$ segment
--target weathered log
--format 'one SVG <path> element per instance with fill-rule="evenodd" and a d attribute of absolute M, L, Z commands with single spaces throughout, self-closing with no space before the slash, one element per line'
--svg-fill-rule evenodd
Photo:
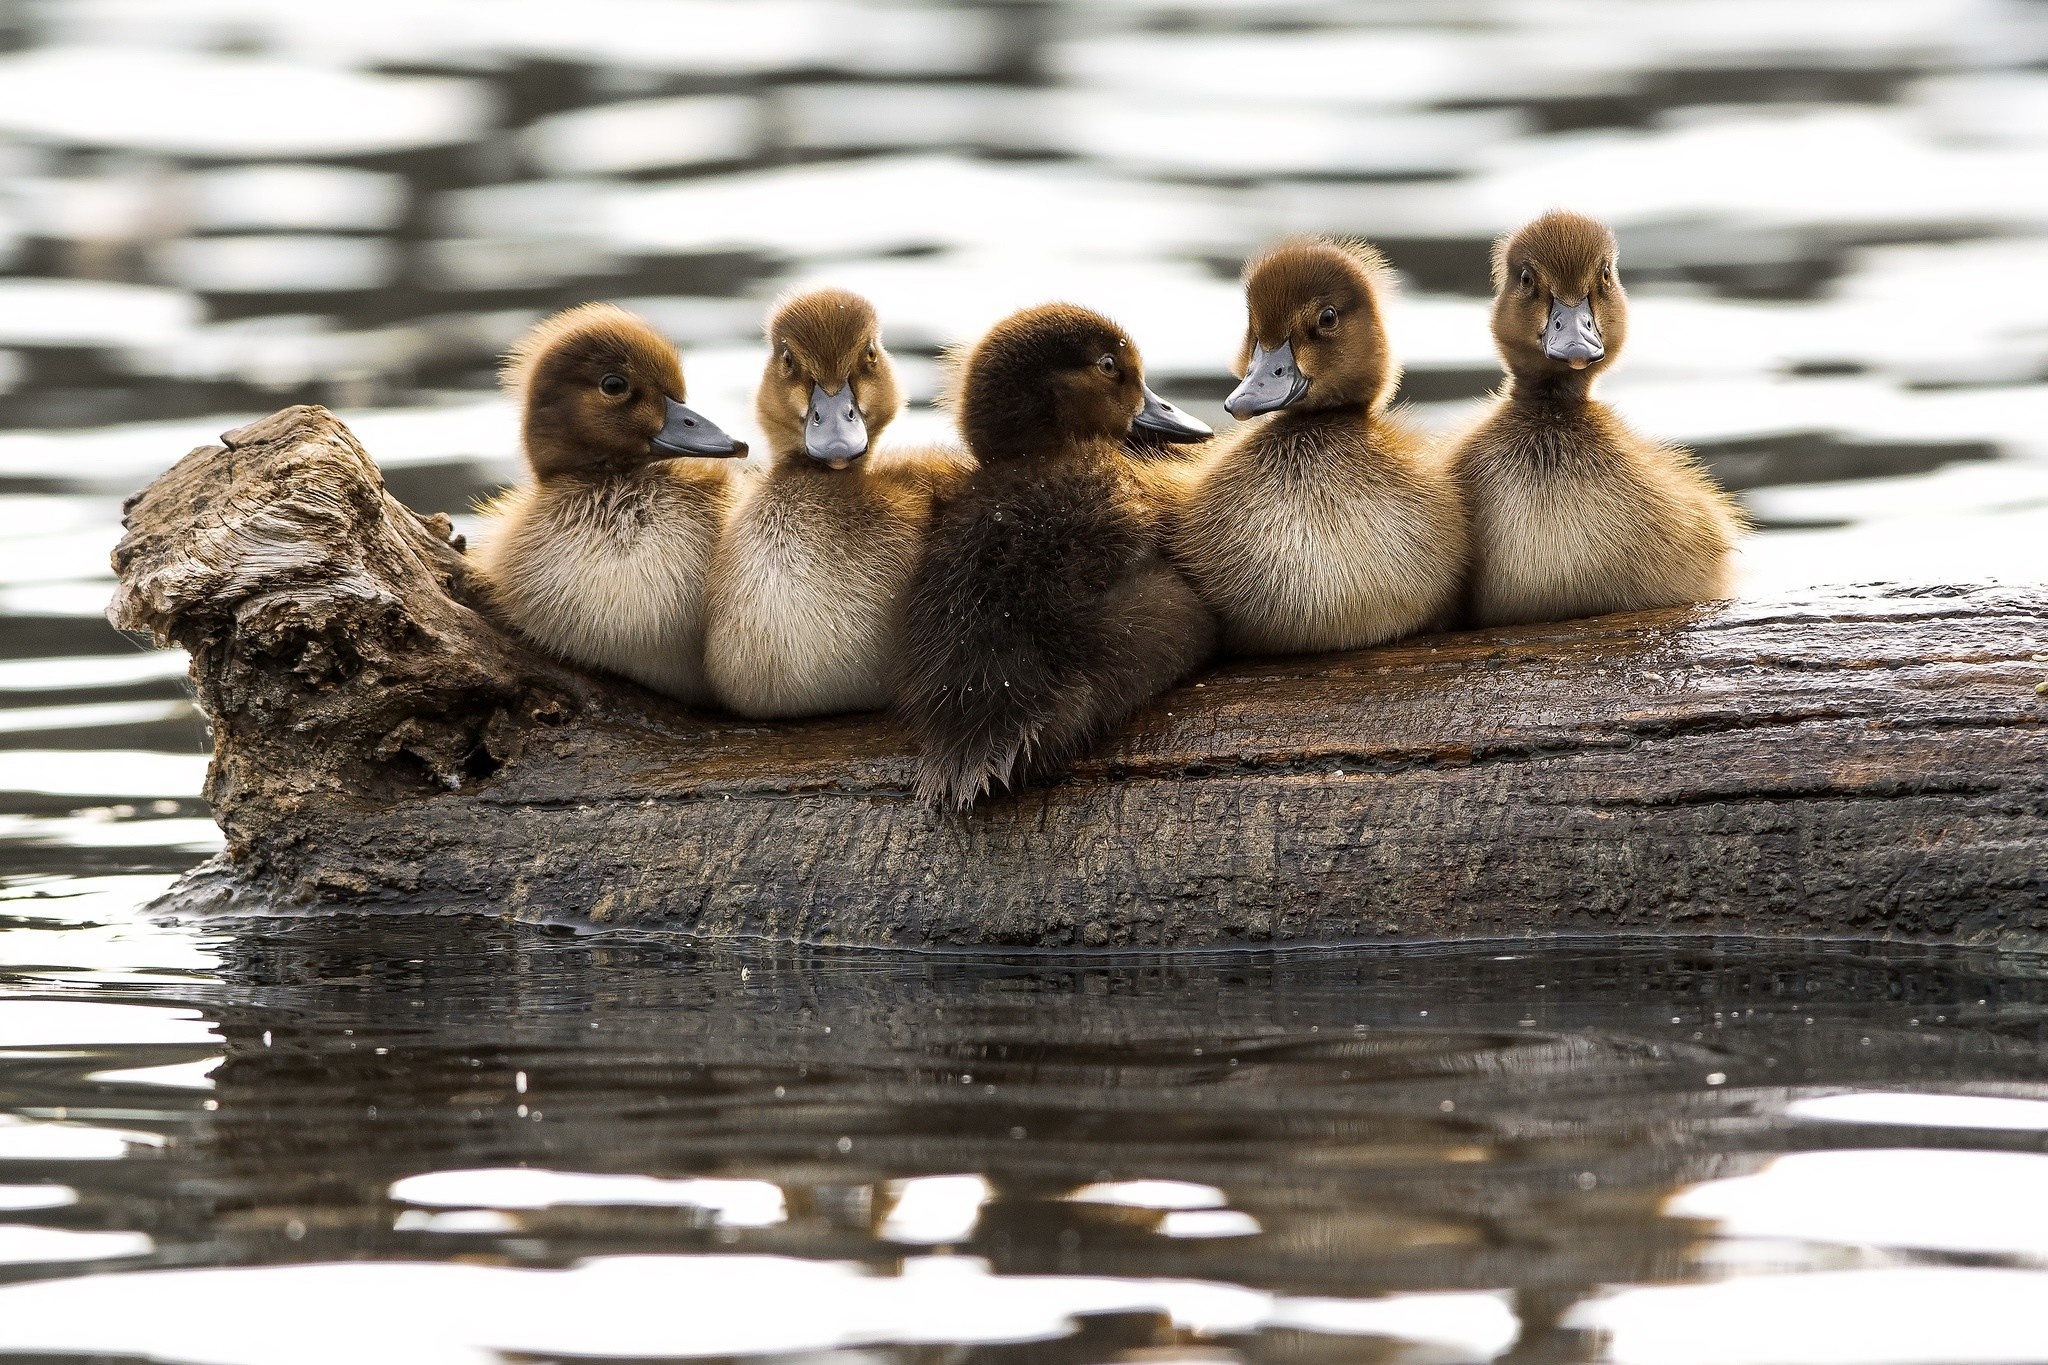
<path fill-rule="evenodd" d="M 1229 664 L 1166 696 L 1067 780 L 957 816 L 931 813 L 910 799 L 913 762 L 898 726 L 878 715 L 767 725 L 685 710 L 626 683 L 550 662 L 475 611 L 445 517 L 422 518 L 388 497 L 370 457 L 324 409 L 285 410 L 193 452 L 130 504 L 110 620 L 189 650 L 197 696 L 216 733 L 206 794 L 227 836 L 226 852 L 173 894 L 174 908 L 300 909 L 335 903 L 669 928 L 694 934 L 897 945 L 1204 946 L 1622 931 L 1733 932 L 2038 944 L 2048 926 L 2048 735 L 2041 724 L 2048 589 L 1874 587 L 1428 638 L 1358 653 Z"/>

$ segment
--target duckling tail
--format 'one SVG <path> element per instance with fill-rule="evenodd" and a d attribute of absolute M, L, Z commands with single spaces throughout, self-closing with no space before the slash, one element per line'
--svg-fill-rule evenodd
<path fill-rule="evenodd" d="M 977 659 L 965 648 L 950 648 L 907 659 L 898 700 L 917 739 L 921 755 L 916 789 L 919 799 L 934 807 L 964 810 L 983 797 L 1018 784 L 1039 746 L 1058 687 L 1040 658 L 1011 653 L 1006 661 L 987 656 Z"/>
<path fill-rule="evenodd" d="M 1010 787 L 1031 747 L 1030 741 L 993 729 L 981 734 L 928 735 L 923 742 L 916 789 L 919 800 L 935 808 L 963 811 L 985 796 Z"/>

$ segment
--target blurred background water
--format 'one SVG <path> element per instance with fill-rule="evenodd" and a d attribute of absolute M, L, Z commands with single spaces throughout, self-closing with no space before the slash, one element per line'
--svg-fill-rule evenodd
<path fill-rule="evenodd" d="M 1136 334 L 1161 389 L 1221 425 L 1245 254 L 1283 231 L 1362 233 L 1385 249 L 1407 286 L 1391 325 L 1419 417 L 1455 424 L 1495 382 L 1484 300 L 1490 238 L 1553 204 L 1603 215 L 1618 229 L 1634 309 L 1629 350 L 1605 391 L 1640 426 L 1699 449 L 1760 525 L 1742 558 L 1750 592 L 1851 581 L 2048 578 L 2048 11 L 2043 0 L 585 0 L 0 0 L 0 1355 L 210 1361 L 772 1358 L 780 1360 L 2042 1360 L 2048 1118 L 2037 962 L 1864 949 L 1655 948 L 1030 967 L 594 944 L 494 929 L 331 923 L 229 931 L 152 924 L 135 909 L 219 842 L 197 793 L 207 738 L 181 687 L 183 657 L 142 651 L 102 624 L 120 501 L 196 443 L 292 401 L 336 406 L 415 507 L 458 512 L 514 473 L 515 417 L 491 387 L 496 356 L 538 314 L 596 297 L 638 308 L 683 345 L 693 403 L 747 435 L 763 305 L 788 285 L 831 280 L 874 298 L 914 399 L 899 432 L 937 436 L 938 353 L 1014 306 L 1064 296 L 1111 311 Z"/>

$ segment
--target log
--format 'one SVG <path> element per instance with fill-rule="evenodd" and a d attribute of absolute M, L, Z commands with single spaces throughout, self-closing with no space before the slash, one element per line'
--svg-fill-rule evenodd
<path fill-rule="evenodd" d="M 1822 935 L 2034 947 L 2048 928 L 2048 742 L 2041 723 L 2048 588 L 1876 586 L 1416 639 L 1369 651 L 1227 664 L 1162 698 L 1067 779 L 957 816 L 933 813 L 910 799 L 914 761 L 900 727 L 883 715 L 764 725 L 682 708 L 627 683 L 553 662 L 486 620 L 465 587 L 463 551 L 445 516 L 419 516 L 389 497 L 367 452 L 322 408 L 296 406 L 198 448 L 129 503 L 110 620 L 186 651 L 216 746 L 206 789 L 227 847 L 165 901 L 179 913 L 383 907 L 850 945 L 1172 948 L 1623 933 Z"/>

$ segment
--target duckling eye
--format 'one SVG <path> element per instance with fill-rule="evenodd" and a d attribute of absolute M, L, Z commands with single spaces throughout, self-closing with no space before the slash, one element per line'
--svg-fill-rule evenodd
<path fill-rule="evenodd" d="M 1105 354 L 1099 358 L 1096 364 L 1098 369 L 1107 376 L 1114 377 L 1117 373 L 1117 365 L 1113 355 Z"/>
<path fill-rule="evenodd" d="M 877 347 L 871 342 L 867 348 L 865 354 L 865 359 L 867 363 L 872 364 L 877 360 Z"/>
<path fill-rule="evenodd" d="M 1534 279 L 1532 271 L 1525 265 L 1520 271 L 1519 284 L 1524 291 L 1532 291 L 1534 286 Z"/>
<path fill-rule="evenodd" d="M 628 382 L 623 376 L 616 374 L 607 374 L 601 379 L 599 387 L 604 394 L 611 397 L 617 397 L 622 396 L 628 392 L 629 386 Z"/>
<path fill-rule="evenodd" d="M 1329 330 L 1335 327 L 1338 319 L 1338 311 L 1333 307 L 1325 307 L 1318 318 L 1317 324 L 1320 329 Z"/>
<path fill-rule="evenodd" d="M 1611 284 L 1613 280 L 1613 268 L 1611 263 L 1603 263 L 1601 270 L 1601 283 L 1604 285 Z"/>

